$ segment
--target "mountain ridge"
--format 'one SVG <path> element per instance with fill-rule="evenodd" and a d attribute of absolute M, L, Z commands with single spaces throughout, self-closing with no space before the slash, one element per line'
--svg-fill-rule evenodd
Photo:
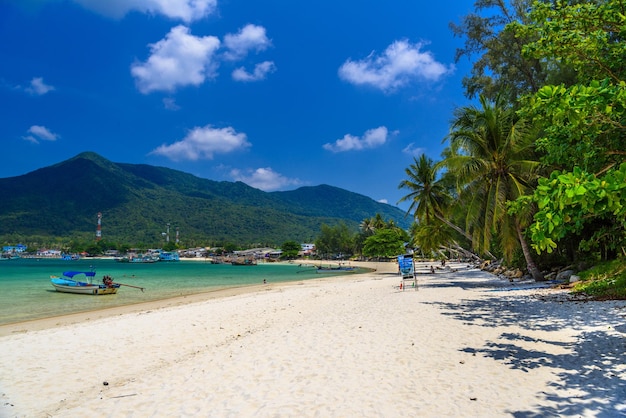
<path fill-rule="evenodd" d="M 322 224 L 334 225 L 343 222 L 355 230 L 362 220 L 378 214 L 404 228 L 408 228 L 410 221 L 400 209 L 365 196 L 329 185 L 309 186 L 290 191 L 265 192 L 240 182 L 213 181 L 168 168 L 141 164 L 115 163 L 93 152 L 84 152 L 64 161 L 19 176 L 0 179 L 0 238 L 15 239 L 21 236 L 78 237 L 85 240 L 95 236 L 96 217 L 99 212 L 103 214 L 102 239 L 137 244 L 158 244 L 167 225 L 180 230 L 181 240 L 189 244 L 204 242 L 223 242 L 279 244 L 287 240 L 310 241 L 318 234 Z"/>

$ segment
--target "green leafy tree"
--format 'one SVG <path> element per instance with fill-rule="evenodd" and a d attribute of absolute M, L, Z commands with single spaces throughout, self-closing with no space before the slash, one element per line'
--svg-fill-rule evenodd
<path fill-rule="evenodd" d="M 530 119 L 545 132 L 536 144 L 545 154 L 543 161 L 560 169 L 549 178 L 541 180 L 533 198 L 540 208 L 531 232 L 534 245 L 538 251 L 552 250 L 560 239 L 573 233 L 588 238 L 581 240 L 581 249 L 601 249 L 605 255 L 610 255 L 609 249 L 625 246 L 623 213 L 617 207 L 626 205 L 626 196 L 615 191 L 626 153 L 626 31 L 626 3 L 622 0 L 614 1 L 598 0 L 591 2 L 535 2 L 529 15 L 531 23 L 517 26 L 515 30 L 525 33 L 527 39 L 534 39 L 525 45 L 524 52 L 530 57 L 543 60 L 555 58 L 577 70 L 577 83 L 573 85 L 547 85 L 525 101 L 521 113 L 525 118 Z"/>
<path fill-rule="evenodd" d="M 614 258 L 626 241 L 626 169 L 626 163 L 622 163 L 619 170 L 612 170 L 601 179 L 576 167 L 572 172 L 553 172 L 550 178 L 541 179 L 533 198 L 538 201 L 539 211 L 535 216 L 535 223 L 530 227 L 534 248 L 539 252 L 545 251 L 550 252 L 557 247 L 557 242 L 569 233 L 580 234 L 592 217 L 596 222 L 593 235 L 587 240 L 580 241 L 583 249 L 601 248 L 604 260 Z"/>
<path fill-rule="evenodd" d="M 354 235 L 345 223 L 341 222 L 333 227 L 322 223 L 320 235 L 319 235 L 315 242 L 317 253 L 323 256 L 331 257 L 340 254 L 344 256 L 350 255 L 353 253 L 354 243 Z"/>
<path fill-rule="evenodd" d="M 544 61 L 534 57 L 524 56 L 521 50 L 532 33 L 518 31 L 516 26 L 510 26 L 505 30 L 506 26 L 516 22 L 527 23 L 528 19 L 526 13 L 532 0 L 512 0 L 508 2 L 501 0 L 476 0 L 475 5 L 475 12 L 464 16 L 459 24 L 451 23 L 450 28 L 456 36 L 465 38 L 465 45 L 456 51 L 456 62 L 465 57 L 479 56 L 472 64 L 471 76 L 465 76 L 462 82 L 468 99 L 483 95 L 492 101 L 506 93 L 506 98 L 509 104 L 513 104 L 523 94 L 536 91 L 544 84 L 548 74 Z"/>
<path fill-rule="evenodd" d="M 525 241 L 523 230 L 531 220 L 523 212 L 512 216 L 508 210 L 508 203 L 531 193 L 538 173 L 539 165 L 534 152 L 534 132 L 525 122 L 517 117 L 512 107 L 505 105 L 498 100 L 494 103 L 481 95 L 479 107 L 466 107 L 457 109 L 449 136 L 450 146 L 445 158 L 441 163 L 457 181 L 459 189 L 459 202 L 465 209 L 466 230 L 471 233 L 473 247 L 483 254 L 491 248 L 492 241 L 496 239 L 507 260 L 511 260 L 516 249 L 521 248 L 524 254 L 528 270 L 537 281 L 543 278 L 532 257 L 529 245 Z"/>
<path fill-rule="evenodd" d="M 297 258 L 299 253 L 301 249 L 301 245 L 298 243 L 294 241 L 287 241 L 282 244 L 281 248 L 282 252 L 282 258 L 290 259 L 294 259 Z"/>
<path fill-rule="evenodd" d="M 405 253 L 405 244 L 409 238 L 408 234 L 404 231 L 398 228 L 384 228 L 378 230 L 371 236 L 366 239 L 363 251 L 363 255 L 370 257 L 378 257 L 391 258 Z"/>
<path fill-rule="evenodd" d="M 545 152 L 544 162 L 568 170 L 576 166 L 593 173 L 601 173 L 622 163 L 626 154 L 626 46 L 626 3 L 622 1 L 599 1 L 570 4 L 562 1 L 534 3 L 530 14 L 533 23 L 525 26 L 515 25 L 537 41 L 527 43 L 524 49 L 526 55 L 540 59 L 555 57 L 575 68 L 578 80 L 574 85 L 546 85 L 524 103 L 523 113 L 525 117 L 531 118 L 546 132 L 537 142 L 539 148 Z"/>
<path fill-rule="evenodd" d="M 166 251 L 174 251 L 177 249 L 177 245 L 175 242 L 169 241 L 170 242 L 166 242 L 163 246 L 163 250 Z"/>

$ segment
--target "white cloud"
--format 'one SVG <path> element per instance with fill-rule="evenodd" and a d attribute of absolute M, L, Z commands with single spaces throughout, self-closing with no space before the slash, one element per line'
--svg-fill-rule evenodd
<path fill-rule="evenodd" d="M 236 169 L 231 170 L 231 175 L 234 180 L 243 182 L 252 187 L 265 191 L 269 191 L 278 190 L 287 187 L 302 184 L 298 179 L 290 179 L 272 170 L 271 168 L 267 167 L 249 171 L 245 174 Z"/>
<path fill-rule="evenodd" d="M 40 140 L 52 141 L 56 141 L 59 136 L 51 131 L 47 128 L 43 126 L 37 125 L 33 125 L 27 131 L 29 135 L 24 136 L 23 139 L 34 143 L 39 143 Z"/>
<path fill-rule="evenodd" d="M 253 50 L 258 52 L 266 49 L 271 46 L 271 42 L 266 35 L 266 30 L 264 27 L 251 24 L 248 24 L 235 34 L 226 34 L 224 38 L 224 46 L 228 49 L 224 54 L 224 58 L 228 60 L 237 60 L 246 56 L 249 52 Z"/>
<path fill-rule="evenodd" d="M 42 77 L 35 77 L 30 81 L 30 86 L 25 89 L 27 92 L 36 95 L 43 95 L 56 89 L 53 86 L 45 84 Z"/>
<path fill-rule="evenodd" d="M 265 61 L 256 65 L 253 72 L 249 73 L 242 67 L 235 69 L 232 74 L 232 78 L 237 81 L 248 82 L 257 81 L 265 79 L 268 74 L 272 72 L 276 71 L 276 67 L 274 63 L 270 61 Z"/>
<path fill-rule="evenodd" d="M 149 154 L 161 155 L 175 161 L 187 160 L 212 159 L 216 153 L 220 153 L 224 154 L 244 149 L 252 146 L 247 140 L 247 136 L 243 133 L 237 133 L 232 127 L 220 128 L 215 128 L 210 125 L 193 128 L 182 140 L 169 145 L 161 145 Z"/>
<path fill-rule="evenodd" d="M 414 143 L 410 143 L 401 151 L 404 153 L 413 156 L 418 156 L 422 154 L 424 154 L 425 150 L 424 148 L 416 147 Z"/>
<path fill-rule="evenodd" d="M 384 199 L 380 199 L 376 201 L 380 203 L 388 204 L 388 200 L 383 198 Z"/>
<path fill-rule="evenodd" d="M 217 0 L 73 0 L 86 8 L 109 17 L 117 18 L 121 18 L 131 11 L 138 11 L 144 13 L 155 15 L 160 14 L 172 19 L 179 19 L 187 23 L 201 19 L 215 12 L 217 5 Z"/>
<path fill-rule="evenodd" d="M 329 151 L 336 152 L 334 153 L 375 148 L 384 144 L 390 136 L 387 128 L 383 126 L 366 131 L 363 137 L 359 137 L 347 134 L 342 138 L 337 140 L 333 143 L 328 143 L 323 145 L 323 148 Z"/>
<path fill-rule="evenodd" d="M 200 85 L 208 78 L 215 77 L 215 70 L 218 64 L 213 59 L 213 55 L 220 45 L 219 39 L 213 36 L 197 37 L 190 34 L 190 28 L 180 25 L 171 29 L 165 38 L 154 44 L 150 45 L 151 55 L 145 63 L 136 63 L 131 66 L 131 73 L 135 78 L 138 89 L 145 94 L 154 91 L 173 91 L 178 87 L 189 85 Z"/>
<path fill-rule="evenodd" d="M 355 61 L 348 59 L 339 69 L 339 76 L 344 80 L 356 85 L 369 85 L 375 88 L 388 92 L 408 84 L 415 80 L 437 81 L 443 76 L 453 71 L 453 64 L 447 67 L 435 60 L 431 52 L 422 51 L 423 43 L 412 44 L 405 40 L 400 40 L 389 45 L 382 55 L 375 56 L 373 52 L 363 60 Z"/>

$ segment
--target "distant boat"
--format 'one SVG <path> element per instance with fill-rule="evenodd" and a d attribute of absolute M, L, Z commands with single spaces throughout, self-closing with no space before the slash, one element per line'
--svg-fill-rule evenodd
<path fill-rule="evenodd" d="M 180 260 L 179 255 L 177 252 L 170 252 L 163 251 L 159 252 L 159 261 L 178 261 Z"/>
<path fill-rule="evenodd" d="M 354 267 L 348 266 L 342 266 L 340 265 L 336 267 L 330 267 L 332 266 L 325 267 L 319 266 L 317 267 L 317 271 L 318 273 L 322 273 L 338 271 L 351 271 L 355 269 Z"/>
<path fill-rule="evenodd" d="M 115 261 L 125 263 L 154 263 L 159 260 L 157 257 L 155 257 L 148 255 L 144 255 L 140 254 L 138 255 L 128 256 L 115 258 Z"/>
<path fill-rule="evenodd" d="M 0 260 L 3 261 L 15 259 L 19 259 L 20 257 L 19 255 L 8 253 L 4 253 L 0 256 Z"/>
<path fill-rule="evenodd" d="M 51 276 L 51 283 L 57 292 L 92 295 L 96 295 L 115 294 L 121 285 L 114 283 L 107 275 L 101 284 L 97 284 L 92 283 L 95 276 L 95 271 L 67 271 L 63 273 L 63 277 Z M 84 281 L 76 280 L 81 277 Z"/>
<path fill-rule="evenodd" d="M 235 266 L 250 266 L 257 265 L 257 264 L 256 260 L 249 258 L 241 258 L 230 261 L 232 262 L 230 263 Z"/>
<path fill-rule="evenodd" d="M 61 257 L 62 260 L 67 261 L 79 260 L 80 258 L 81 257 L 77 254 L 62 254 Z"/>

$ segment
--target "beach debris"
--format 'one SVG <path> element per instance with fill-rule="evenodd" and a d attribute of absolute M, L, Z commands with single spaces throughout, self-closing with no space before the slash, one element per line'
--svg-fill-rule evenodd
<path fill-rule="evenodd" d="M 103 385 L 106 386 L 110 385 L 109 384 L 108 381 L 103 381 Z"/>
<path fill-rule="evenodd" d="M 470 397 L 471 402 L 472 401 L 476 401 L 477 399 L 477 397 Z"/>

